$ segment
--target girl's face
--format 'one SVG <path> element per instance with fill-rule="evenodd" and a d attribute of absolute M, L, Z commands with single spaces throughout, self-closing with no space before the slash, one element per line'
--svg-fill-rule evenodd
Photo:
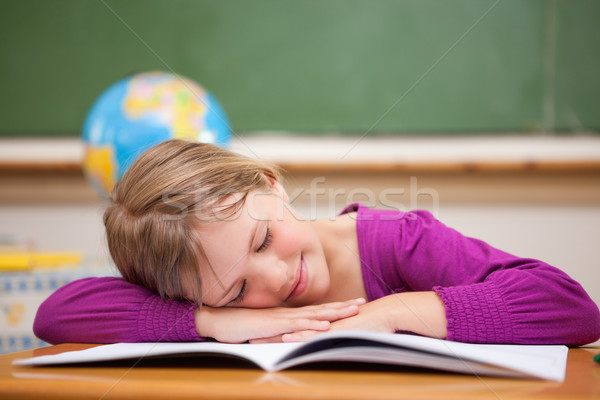
<path fill-rule="evenodd" d="M 271 192 L 250 192 L 244 204 L 236 214 L 215 222 L 203 224 L 199 229 L 201 242 L 212 269 L 207 265 L 200 265 L 202 280 L 202 303 L 213 307 L 242 307 L 246 308 L 295 307 L 319 303 L 329 291 L 330 277 L 322 246 L 317 233 L 310 222 L 302 219 L 290 208 L 284 190 L 277 183 Z"/>

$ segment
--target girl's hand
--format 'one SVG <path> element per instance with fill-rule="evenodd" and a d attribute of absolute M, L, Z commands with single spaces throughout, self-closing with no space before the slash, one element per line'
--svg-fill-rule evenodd
<path fill-rule="evenodd" d="M 331 322 L 354 316 L 358 313 L 358 306 L 364 303 L 364 299 L 357 299 L 343 302 L 339 302 L 295 308 L 282 307 L 258 309 L 222 307 L 218 308 L 203 306 L 195 310 L 196 330 L 201 337 L 209 337 L 223 343 L 240 343 L 248 341 L 254 342 L 267 341 L 281 341 L 281 335 L 303 331 L 311 331 L 316 332 L 329 330 Z"/>
<path fill-rule="evenodd" d="M 445 338 L 447 334 L 446 328 L 447 324 L 444 305 L 438 295 L 434 292 L 406 292 L 386 296 L 360 306 L 358 315 L 336 321 L 332 323 L 329 331 L 340 330 L 365 330 L 388 333 L 394 333 L 398 331 L 408 331 L 426 336 L 438 338 Z M 303 341 L 319 333 L 315 329 L 282 335 L 282 341 L 287 342 Z"/>

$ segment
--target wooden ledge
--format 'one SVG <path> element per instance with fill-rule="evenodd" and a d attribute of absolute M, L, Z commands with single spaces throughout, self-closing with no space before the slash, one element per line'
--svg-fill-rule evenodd
<path fill-rule="evenodd" d="M 600 173 L 600 136 L 594 135 L 566 137 L 550 136 L 517 136 L 435 137 L 383 137 L 361 138 L 342 136 L 331 136 L 319 137 L 264 134 L 233 138 L 231 150 L 248 156 L 262 159 L 280 166 L 289 173 L 353 173 L 360 172 L 373 173 L 382 172 L 417 173 L 504 173 L 539 172 Z M 84 150 L 81 141 L 77 138 L 45 139 L 16 139 L 0 139 L 0 173 L 81 173 Z"/>
<path fill-rule="evenodd" d="M 81 162 L 35 162 L 31 161 L 25 162 L 8 162 L 0 160 L 0 173 L 53 173 L 68 172 L 83 173 L 83 167 Z"/>
<path fill-rule="evenodd" d="M 276 163 L 286 173 L 401 173 L 446 173 L 450 174 L 463 173 L 510 173 L 531 172 L 554 173 L 600 173 L 600 161 L 541 161 L 529 162 L 525 161 L 489 162 L 416 162 L 409 163 L 395 162 L 380 163 L 372 162 L 337 163 L 315 162 L 298 162 L 288 163 L 284 162 Z M 83 167 L 81 162 L 6 162 L 0 161 L 0 173 L 7 174 L 38 174 L 83 173 Z"/>
<path fill-rule="evenodd" d="M 325 172 L 336 173 L 363 172 L 367 173 L 388 172 L 411 173 L 421 172 L 426 173 L 470 173 L 474 172 L 493 173 L 546 172 L 596 172 L 600 173 L 600 161 L 564 161 L 560 162 L 548 161 L 524 162 L 509 161 L 505 162 L 443 162 L 383 163 L 302 163 L 278 163 L 283 170 L 292 173 L 321 173 Z"/>

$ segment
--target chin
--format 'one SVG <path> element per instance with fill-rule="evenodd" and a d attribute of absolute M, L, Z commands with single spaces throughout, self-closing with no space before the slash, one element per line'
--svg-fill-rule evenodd
<path fill-rule="evenodd" d="M 304 294 L 295 301 L 294 307 L 321 304 L 329 292 L 330 286 L 330 278 L 328 268 L 323 256 L 323 259 L 319 259 L 315 257 L 307 262 L 308 272 L 308 286 Z"/>
<path fill-rule="evenodd" d="M 329 280 L 322 282 L 326 279 L 323 279 L 317 287 L 312 286 L 309 298 L 306 300 L 307 304 L 305 305 L 313 305 L 322 304 L 327 295 L 329 291 Z"/>

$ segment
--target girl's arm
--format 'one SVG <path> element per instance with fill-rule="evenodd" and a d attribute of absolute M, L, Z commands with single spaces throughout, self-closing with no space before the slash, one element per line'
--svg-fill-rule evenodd
<path fill-rule="evenodd" d="M 278 308 L 260 309 L 196 307 L 193 303 L 163 299 L 142 287 L 113 277 L 83 279 L 72 282 L 58 289 L 39 307 L 34 323 L 34 333 L 44 341 L 54 344 L 69 342 L 100 343 L 173 341 L 198 341 L 208 337 L 224 342 L 244 342 L 252 339 L 283 334 L 300 330 L 328 330 L 331 322 L 357 314 L 359 305 L 365 301 L 356 300 L 290 309 Z"/>
<path fill-rule="evenodd" d="M 426 292 L 407 292 L 388 295 L 360 306 L 359 313 L 355 316 L 337 321 L 332 324 L 330 330 L 347 330 L 360 329 L 386 333 L 405 332 L 415 333 L 420 335 L 443 339 L 447 337 L 446 319 L 444 306 L 438 295 L 432 291 Z M 302 341 L 319 333 L 314 331 L 304 331 L 282 335 L 281 340 L 285 342 Z M 279 338 L 268 338 L 263 340 L 255 340 L 256 343 L 279 341 Z"/>
<path fill-rule="evenodd" d="M 120 278 L 104 277 L 79 279 L 60 288 L 44 301 L 38 309 L 33 328 L 36 336 L 47 342 L 54 344 L 69 342 L 101 343 L 173 341 L 193 341 L 202 340 L 196 332 L 193 304 L 162 299 L 143 287 L 129 283 Z"/>
<path fill-rule="evenodd" d="M 422 211 L 404 214 L 384 214 L 364 208 L 358 215 L 358 233 L 363 274 L 370 302 L 360 306 L 359 315 L 332 323 L 332 329 L 366 329 L 385 332 L 405 331 L 456 341 L 478 343 L 550 344 L 581 345 L 600 339 L 600 313 L 596 305 L 579 284 L 563 272 L 538 260 L 520 258 L 498 250 L 479 240 L 466 237 L 436 220 L 430 213 Z M 306 331 L 282 336 L 284 341 L 304 340 L 317 332 Z"/>
<path fill-rule="evenodd" d="M 497 343 L 558 344 L 579 345 L 592 342 L 600 338 L 600 312 L 581 285 L 561 271 L 539 260 L 521 258 L 499 250 L 479 240 L 467 237 L 437 221 L 429 212 L 408 213 L 398 223 L 396 239 L 393 244 L 397 276 L 407 291 L 436 291 L 444 306 L 447 323 L 447 339 L 466 342 Z"/>

